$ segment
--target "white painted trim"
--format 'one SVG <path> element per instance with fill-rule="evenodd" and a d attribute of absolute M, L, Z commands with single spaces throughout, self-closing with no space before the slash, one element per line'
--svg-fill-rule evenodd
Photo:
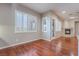
<path fill-rule="evenodd" d="M 52 37 L 50 41 L 61 37 L 62 36 L 54 36 L 56 37 Z"/>
<path fill-rule="evenodd" d="M 42 40 L 51 41 L 50 39 L 49 39 L 44 39 Z"/>
<path fill-rule="evenodd" d="M 37 40 L 38 40 L 40 39 L 36 39 L 34 40 L 32 40 L 24 42 L 13 44 L 8 46 L 2 47 L 0 47 L 0 49 L 3 49 L 11 47 L 22 44 L 31 42 Z"/>
<path fill-rule="evenodd" d="M 3 49 L 11 47 L 22 44 L 27 43 L 38 40 L 40 39 L 35 39 L 33 40 L 32 40 L 24 42 L 13 44 L 8 46 L 2 47 L 0 47 L 0 49 Z M 53 37 L 52 40 L 60 37 L 61 36 L 57 37 Z M 43 39 L 44 40 L 49 41 L 50 43 L 51 39 L 48 40 L 44 39 Z"/>

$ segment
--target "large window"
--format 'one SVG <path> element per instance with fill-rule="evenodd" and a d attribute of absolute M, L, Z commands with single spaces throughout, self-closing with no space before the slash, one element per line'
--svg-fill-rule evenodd
<path fill-rule="evenodd" d="M 37 17 L 30 14 L 25 13 L 20 11 L 15 11 L 15 32 L 36 32 L 37 30 Z"/>
<path fill-rule="evenodd" d="M 43 17 L 42 20 L 42 32 L 45 32 L 50 31 L 50 18 L 48 17 Z"/>
<path fill-rule="evenodd" d="M 47 32 L 47 28 L 46 30 L 47 26 L 47 21 L 46 17 L 43 17 L 42 22 L 42 32 Z"/>

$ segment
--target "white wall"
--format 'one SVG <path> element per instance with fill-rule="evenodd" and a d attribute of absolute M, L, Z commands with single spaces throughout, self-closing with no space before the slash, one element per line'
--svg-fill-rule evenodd
<path fill-rule="evenodd" d="M 6 42 L 6 44 L 2 46 L 4 47 L 9 45 L 13 45 L 13 44 L 21 43 L 21 42 L 28 42 L 28 41 L 32 41 L 32 40 L 40 39 L 40 34 L 41 32 L 40 32 L 40 15 L 34 11 L 30 10 L 30 9 L 21 5 L 18 5 L 18 4 L 0 4 L 0 38 L 2 38 L 2 40 L 4 40 L 4 42 Z M 22 11 L 23 11 L 28 13 L 30 13 L 37 16 L 38 17 L 38 28 L 37 28 L 38 29 L 38 32 L 31 32 L 29 33 L 29 32 L 28 33 L 15 33 L 14 29 L 15 30 L 15 18 L 14 18 L 14 11 L 16 7 L 18 9 Z M 3 44 L 4 44 L 4 43 Z M 6 45 L 7 44 L 7 45 Z"/>
<path fill-rule="evenodd" d="M 0 4 L 0 38 L 1 38 L 0 42 L 2 42 L 4 42 L 0 44 L 0 45 L 5 46 L 6 46 L 8 45 L 7 40 L 8 35 L 9 37 L 10 32 L 10 28 L 11 22 L 9 21 L 13 20 L 11 18 L 11 11 L 10 4 Z M 5 41 L 6 43 L 7 44 L 4 43 Z M 1 41 L 1 40 L 2 40 L 3 41 Z"/>

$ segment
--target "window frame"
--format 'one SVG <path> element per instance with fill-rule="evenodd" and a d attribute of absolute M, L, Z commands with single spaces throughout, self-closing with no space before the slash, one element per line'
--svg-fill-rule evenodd
<path fill-rule="evenodd" d="M 33 32 L 37 32 L 37 31 L 38 22 L 37 24 L 38 19 L 37 21 L 38 17 L 37 16 L 24 12 L 17 10 L 15 10 L 15 33 L 20 33 Z M 35 21 L 36 26 L 35 24 L 35 30 L 33 30 L 29 31 L 28 28 L 29 27 L 28 24 L 28 19 L 29 21 L 28 16 L 31 15 L 34 17 L 35 17 L 36 20 Z M 20 31 L 17 30 L 18 25 L 17 27 L 16 25 L 17 21 L 16 23 L 17 19 L 17 15 L 16 17 L 17 13 L 17 12 L 21 12 L 22 14 L 22 30 Z M 24 28 L 23 24 L 24 18 L 24 14 L 27 14 L 27 23 L 26 27 L 27 25 L 27 30 L 25 32 L 23 28 Z M 31 19 L 31 21 L 32 21 L 32 20 Z"/>

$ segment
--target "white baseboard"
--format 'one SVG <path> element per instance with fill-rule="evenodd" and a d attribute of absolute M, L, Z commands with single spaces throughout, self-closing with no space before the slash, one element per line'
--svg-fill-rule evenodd
<path fill-rule="evenodd" d="M 6 48 L 11 47 L 22 44 L 31 42 L 36 40 L 40 40 L 39 39 L 35 39 L 33 40 L 28 41 L 17 43 L 15 43 L 8 46 L 0 47 L 0 49 L 2 49 Z M 54 37 L 48 40 L 49 39 L 44 39 L 42 40 L 50 41 L 59 37 Z"/>
<path fill-rule="evenodd" d="M 40 39 L 36 39 L 28 41 L 17 43 L 13 44 L 8 46 L 0 47 L 0 49 L 3 49 L 11 47 L 22 44 L 32 42 L 33 41 L 38 40 Z"/>

